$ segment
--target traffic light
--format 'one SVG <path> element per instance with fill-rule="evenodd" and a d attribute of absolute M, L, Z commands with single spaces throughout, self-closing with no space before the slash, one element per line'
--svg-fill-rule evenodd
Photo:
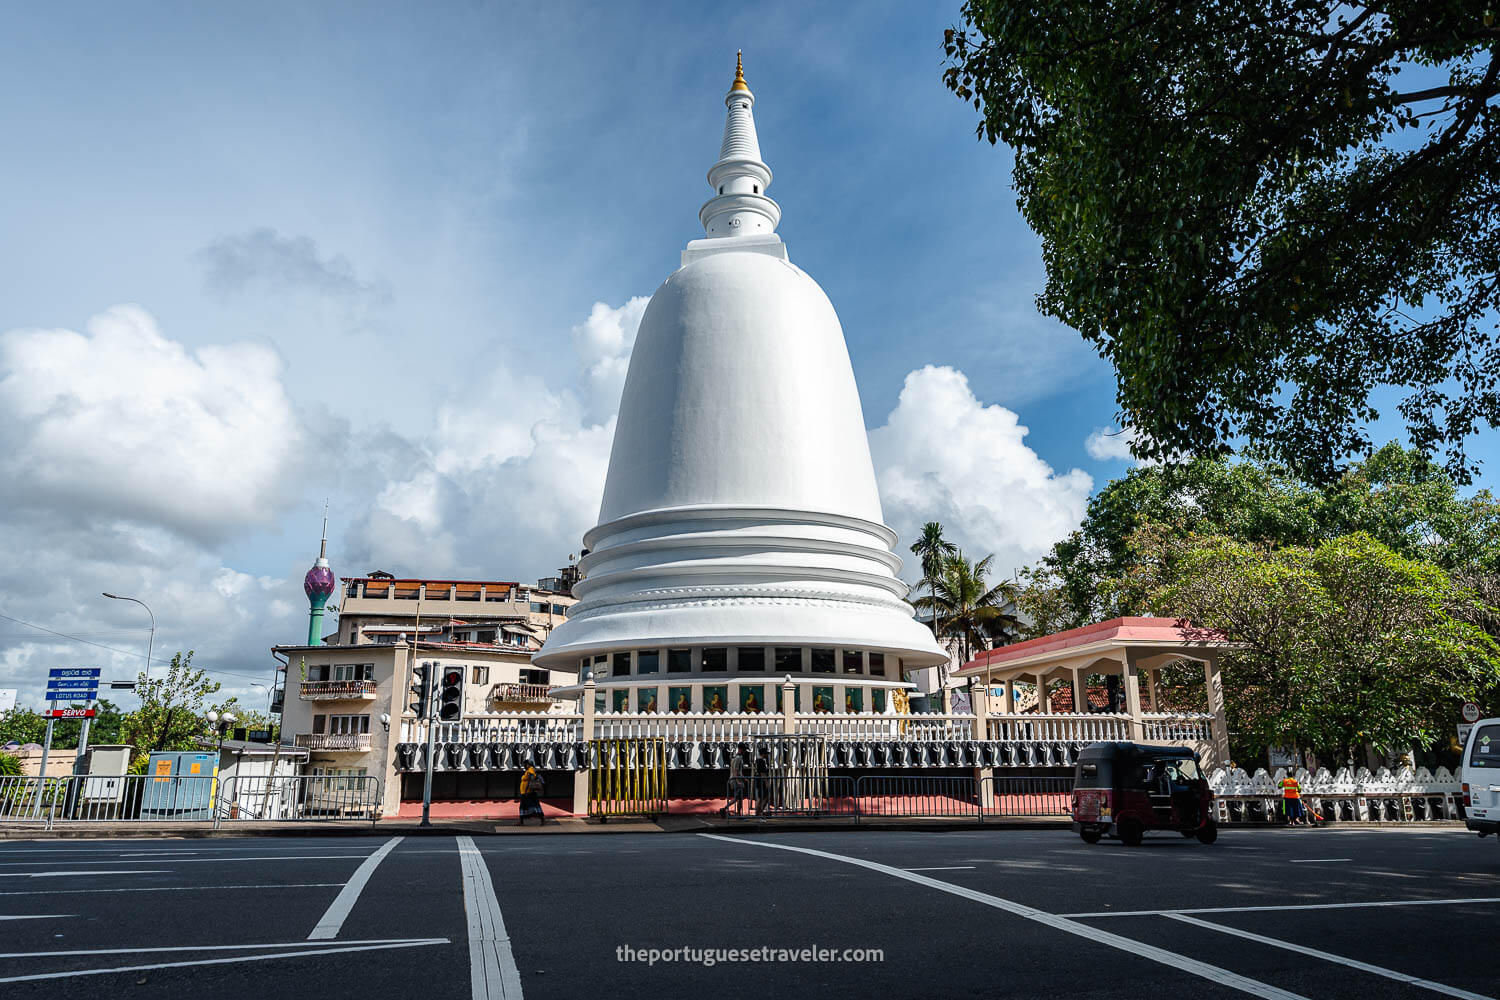
<path fill-rule="evenodd" d="M 410 690 L 414 697 L 408 706 L 419 719 L 426 719 L 430 716 L 434 681 L 434 664 L 428 661 L 412 666 L 412 682 Z"/>
<path fill-rule="evenodd" d="M 449 722 L 461 721 L 463 715 L 464 699 L 464 669 L 460 666 L 448 666 L 443 668 L 439 678 L 437 700 L 437 716 L 440 721 Z"/>

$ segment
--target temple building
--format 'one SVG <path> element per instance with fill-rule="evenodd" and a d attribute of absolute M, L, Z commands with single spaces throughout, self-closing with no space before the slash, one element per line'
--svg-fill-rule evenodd
<path fill-rule="evenodd" d="M 914 620 L 895 549 L 897 537 L 883 519 L 858 392 L 839 318 L 821 287 L 794 263 L 776 230 L 782 210 L 767 194 L 773 173 L 763 160 L 752 113 L 755 98 L 738 66 L 730 89 L 721 150 L 707 174 L 711 194 L 698 213 L 706 235 L 687 244 L 677 270 L 656 290 L 641 320 L 625 383 L 598 524 L 585 535 L 575 606 L 534 657 L 537 667 L 574 672 L 595 682 L 596 710 L 607 712 L 779 712 L 787 690 L 799 712 L 894 713 L 911 685 L 907 673 L 948 660 L 928 629 Z M 553 693 L 577 698 L 581 685 Z"/>

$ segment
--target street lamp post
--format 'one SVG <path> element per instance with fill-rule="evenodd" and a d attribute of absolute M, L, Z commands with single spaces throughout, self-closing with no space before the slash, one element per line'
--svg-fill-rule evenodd
<path fill-rule="evenodd" d="M 223 745 L 226 733 L 229 727 L 237 720 L 233 713 L 225 712 L 221 714 L 214 710 L 209 710 L 204 716 L 217 733 L 218 737 L 217 760 L 214 776 L 217 780 L 218 775 L 223 769 Z M 220 821 L 220 811 L 216 803 L 211 800 L 210 805 L 213 811 L 214 828 L 217 829 Z"/>
<path fill-rule="evenodd" d="M 145 674 L 149 681 L 151 657 L 154 641 L 154 615 L 148 605 L 136 598 L 112 594 L 104 591 L 101 595 L 111 599 L 134 602 L 146 609 L 150 620 L 150 630 L 148 636 L 148 653 L 147 651 Z"/>

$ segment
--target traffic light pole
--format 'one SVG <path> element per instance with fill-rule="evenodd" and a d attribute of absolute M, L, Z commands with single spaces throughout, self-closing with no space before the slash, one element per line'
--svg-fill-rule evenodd
<path fill-rule="evenodd" d="M 427 722 L 426 756 L 424 780 L 422 815 L 420 827 L 427 828 L 431 826 L 430 815 L 434 768 L 436 711 L 435 698 L 430 706 Z"/>

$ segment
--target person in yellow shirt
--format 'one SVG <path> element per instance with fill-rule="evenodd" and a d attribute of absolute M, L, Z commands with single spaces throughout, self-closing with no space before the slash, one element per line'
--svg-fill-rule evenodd
<path fill-rule="evenodd" d="M 520 813 L 517 825 L 524 825 L 527 818 L 534 815 L 538 818 L 539 824 L 544 825 L 546 821 L 540 802 L 540 793 L 545 787 L 545 782 L 532 763 L 528 764 L 520 779 Z"/>

